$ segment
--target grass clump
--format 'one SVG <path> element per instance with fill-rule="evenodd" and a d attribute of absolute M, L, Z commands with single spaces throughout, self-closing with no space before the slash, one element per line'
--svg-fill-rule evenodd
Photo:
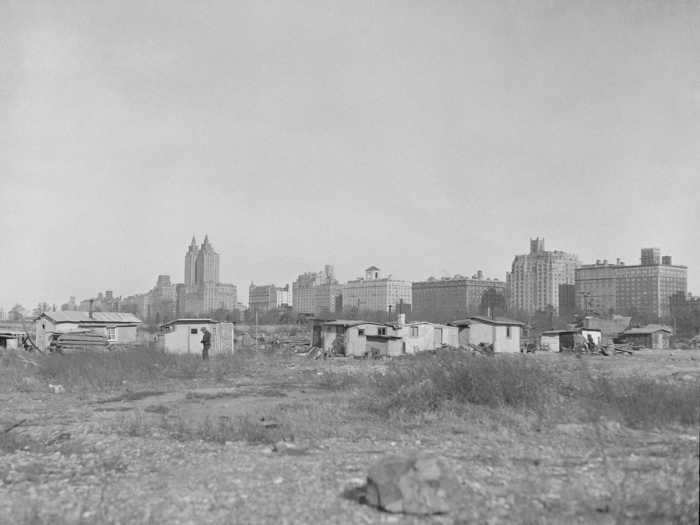
<path fill-rule="evenodd" d="M 645 377 L 633 377 L 613 379 L 605 375 L 590 379 L 589 398 L 598 411 L 613 419 L 617 419 L 629 426 L 638 428 L 658 426 L 675 423 L 687 426 L 700 426 L 700 383 L 675 383 L 668 381 L 660 381 Z"/>
<path fill-rule="evenodd" d="M 156 429 L 163 431 L 169 438 L 179 441 L 202 441 L 221 444 L 229 442 L 246 442 L 250 444 L 273 444 L 282 440 L 293 441 L 294 437 L 289 425 L 285 422 L 269 422 L 259 421 L 250 416 L 242 416 L 235 419 L 224 417 L 213 420 L 208 417 L 201 419 L 187 421 L 179 415 L 171 417 L 163 417 L 159 420 L 148 417 L 139 411 L 120 421 L 117 429 L 120 433 L 132 437 L 143 437 L 152 436 Z"/>
<path fill-rule="evenodd" d="M 533 360 L 520 356 L 503 356 L 487 357 L 447 350 L 432 354 L 418 355 L 411 359 L 392 363 L 384 373 L 376 374 L 371 377 L 372 392 L 371 407 L 381 412 L 404 411 L 416 413 L 437 410 L 446 402 L 469 403 L 494 407 L 505 406 L 539 409 L 545 404 L 548 396 L 555 392 L 559 381 L 556 375 Z"/>
<path fill-rule="evenodd" d="M 109 352 L 83 352 L 67 354 L 49 354 L 41 357 L 38 362 L 38 375 L 48 381 L 64 385 L 67 388 L 91 388 L 95 389 L 114 388 L 122 385 L 124 381 L 137 382 L 152 381 L 162 376 L 165 369 L 174 364 L 174 357 L 155 350 L 143 348 Z"/>
<path fill-rule="evenodd" d="M 130 347 L 126 349 L 106 352 L 93 352 L 89 351 L 64 354 L 50 354 L 37 357 L 36 376 L 48 382 L 60 384 L 70 390 L 101 390 L 119 387 L 126 382 L 133 384 L 175 379 L 191 380 L 200 377 L 221 381 L 246 369 L 246 357 L 237 355 L 217 355 L 205 364 L 197 354 L 171 354 L 148 347 Z"/>

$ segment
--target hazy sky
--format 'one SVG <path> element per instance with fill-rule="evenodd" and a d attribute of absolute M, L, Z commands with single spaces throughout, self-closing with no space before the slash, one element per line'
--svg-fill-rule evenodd
<path fill-rule="evenodd" d="M 370 263 L 407 280 L 483 270 L 487 276 L 504 278 L 515 254 L 529 251 L 529 237 L 545 236 L 548 248 L 576 252 L 583 262 L 620 257 L 634 264 L 642 246 L 657 246 L 689 268 L 689 289 L 700 294 L 700 4 L 697 0 L 421 1 L 120 1 L 116 2 L 0 0 L 0 178 L 2 250 L 0 257 L 0 307 L 20 302 L 29 308 L 41 300 L 59 304 L 75 294 L 81 300 L 107 288 L 122 296 L 149 290 L 160 272 L 182 282 L 184 253 L 193 232 L 200 242 L 206 231 L 221 257 L 221 279 L 239 285 L 239 298 L 246 301 L 249 282 L 282 284 L 332 262 L 341 281 L 358 276 Z"/>

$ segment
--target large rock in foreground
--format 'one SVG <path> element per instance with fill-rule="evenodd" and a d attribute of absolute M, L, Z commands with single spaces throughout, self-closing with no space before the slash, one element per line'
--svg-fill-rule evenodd
<path fill-rule="evenodd" d="M 392 513 L 403 513 L 423 515 L 449 513 L 459 492 L 459 482 L 445 459 L 427 454 L 413 454 L 405 456 L 389 456 L 381 460 L 369 470 L 365 492 L 365 498 L 369 504 Z"/>

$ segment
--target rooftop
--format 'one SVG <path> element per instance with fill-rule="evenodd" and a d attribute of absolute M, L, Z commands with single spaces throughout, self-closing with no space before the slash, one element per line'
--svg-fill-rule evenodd
<path fill-rule="evenodd" d="M 468 326 L 474 323 L 480 323 L 496 325 L 511 326 L 525 326 L 525 323 L 503 317 L 490 318 L 482 316 L 471 316 L 465 319 L 453 321 L 449 324 L 456 326 Z"/>
<path fill-rule="evenodd" d="M 93 312 L 91 318 L 89 312 L 81 311 L 56 311 L 54 312 L 44 312 L 40 317 L 44 316 L 56 323 L 113 323 L 136 324 L 140 324 L 143 322 L 131 313 L 117 312 Z"/>
<path fill-rule="evenodd" d="M 218 324 L 218 321 L 207 318 L 183 318 L 164 323 L 159 326 L 168 326 L 180 324 Z"/>
<path fill-rule="evenodd" d="M 623 332 L 624 335 L 647 335 L 655 333 L 659 331 L 665 331 L 672 334 L 672 329 L 668 326 L 656 324 L 650 324 L 643 327 L 637 327 L 628 329 Z"/>
<path fill-rule="evenodd" d="M 324 326 L 338 326 L 349 327 L 367 324 L 376 325 L 385 325 L 382 323 L 372 322 L 360 320 L 334 320 L 323 323 Z"/>

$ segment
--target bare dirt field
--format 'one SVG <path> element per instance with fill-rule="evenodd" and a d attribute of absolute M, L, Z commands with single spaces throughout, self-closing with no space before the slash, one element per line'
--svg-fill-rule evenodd
<path fill-rule="evenodd" d="M 698 405 L 700 401 L 700 351 L 640 351 L 631 356 L 577 358 L 560 354 L 497 357 L 432 355 L 383 361 L 342 359 L 314 360 L 286 352 L 256 352 L 244 349 L 232 357 L 218 357 L 205 364 L 191 357 L 168 358 L 151 354 L 95 357 L 7 354 L 0 358 L 0 523 L 17 524 L 167 523 L 171 524 L 294 523 L 698 523 Z M 448 515 L 420 517 L 384 513 L 355 501 L 350 490 L 362 484 L 370 465 L 387 454 L 420 450 L 447 457 L 460 481 L 462 496 Z M 446 387 L 461 366 L 469 370 L 453 387 Z M 279 440 L 295 444 L 295 448 L 272 450 Z"/>

